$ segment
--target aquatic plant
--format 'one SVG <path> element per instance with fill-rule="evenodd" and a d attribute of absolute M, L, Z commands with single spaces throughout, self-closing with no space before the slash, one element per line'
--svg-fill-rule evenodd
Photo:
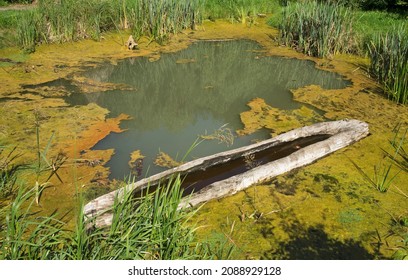
<path fill-rule="evenodd" d="M 232 131 L 228 126 L 228 124 L 224 124 L 219 128 L 215 130 L 212 134 L 207 134 L 207 131 L 204 135 L 200 135 L 200 139 L 201 138 L 205 140 L 218 140 L 218 143 L 225 143 L 228 147 L 232 145 L 233 145 L 235 137 Z"/>
<path fill-rule="evenodd" d="M 398 124 L 393 130 L 394 134 L 394 138 L 390 141 L 390 143 L 396 153 L 392 154 L 386 151 L 386 155 L 394 162 L 394 164 L 400 168 L 402 172 L 408 173 L 408 146 L 407 148 L 408 143 L 407 139 L 408 135 L 408 128 L 403 129 L 401 124 Z"/>
<path fill-rule="evenodd" d="M 22 15 L 18 22 L 17 29 L 17 35 L 18 43 L 25 51 L 30 52 L 35 51 L 35 47 L 39 37 L 39 14 L 36 10 L 32 10 L 27 12 Z"/>
<path fill-rule="evenodd" d="M 237 249 L 230 236 L 232 235 L 234 228 L 234 224 L 233 224 L 229 233 L 228 234 L 222 233 L 214 232 L 208 237 L 199 250 L 200 254 L 208 256 L 208 259 L 217 260 L 225 260 L 232 259 L 235 251 Z"/>
<path fill-rule="evenodd" d="M 384 87 L 384 89 L 390 99 L 401 104 L 408 104 L 408 39 L 407 24 L 403 24 L 394 27 L 394 29 L 384 34 L 381 33 L 375 36 L 369 47 L 369 56 L 371 60 L 369 71 Z"/>
<path fill-rule="evenodd" d="M 55 251 L 56 252 L 63 241 L 61 227 L 61 223 L 56 221 L 54 214 L 47 217 L 35 217 L 31 210 L 34 200 L 29 199 L 34 197 L 34 190 L 32 189 L 27 191 L 23 188 L 19 188 L 18 192 L 10 205 L 1 209 L 1 216 L 0 226 L 2 230 L 0 236 L 0 259 L 11 259 L 15 260 L 26 259 L 52 259 Z"/>
<path fill-rule="evenodd" d="M 35 181 L 34 187 L 37 206 L 40 202 L 40 199 L 43 191 L 50 185 L 49 179 L 55 175 L 62 184 L 63 182 L 58 173 L 59 168 L 64 164 L 67 159 L 65 155 L 60 152 L 54 159 L 50 160 L 48 157 L 48 152 L 50 151 L 51 145 L 54 135 L 52 134 L 47 143 L 46 147 L 42 151 L 40 145 L 40 124 L 43 118 L 45 118 L 39 110 L 34 110 L 35 120 L 36 142 L 36 148 L 37 160 L 35 164 L 30 168 L 34 170 L 36 176 Z M 40 175 L 45 171 L 50 171 L 48 178 L 44 182 L 40 183 Z"/>
<path fill-rule="evenodd" d="M 199 243 L 195 241 L 195 227 L 187 224 L 196 211 L 190 211 L 177 209 L 182 196 L 181 183 L 181 178 L 176 176 L 153 191 L 148 190 L 141 196 L 135 196 L 130 192 L 124 192 L 120 199 L 116 198 L 112 211 L 113 215 L 112 224 L 108 227 L 93 227 L 93 222 L 97 217 L 83 217 L 83 200 L 79 193 L 75 227 L 71 230 L 66 227 L 67 219 L 63 217 L 59 219 L 57 211 L 47 216 L 42 216 L 35 212 L 35 190 L 20 188 L 11 204 L 2 208 L 0 217 L 6 217 L 0 221 L 0 259 L 29 259 L 33 260 L 48 259 L 69 260 L 98 259 L 102 260 L 125 259 L 209 259 L 216 258 L 215 254 L 224 250 L 226 243 L 218 244 Z M 226 257 L 229 255 L 222 252 L 222 256 Z M 215 248 L 222 245 L 220 249 Z"/>
<path fill-rule="evenodd" d="M 393 163 L 385 158 L 373 167 L 374 171 L 373 175 L 371 176 L 367 173 L 359 166 L 353 161 L 351 161 L 352 163 L 371 187 L 383 193 L 387 192 L 392 185 L 392 183 L 399 173 L 397 171 L 394 175 L 391 171 L 393 166 Z"/>
<path fill-rule="evenodd" d="M 180 1 L 174 0 L 157 0 L 153 1 L 145 0 L 128 0 L 128 10 L 126 20 L 129 22 L 132 33 L 135 38 L 139 38 L 143 35 L 150 37 L 161 42 L 167 38 L 170 34 L 179 32 L 184 29 L 189 28 L 195 29 L 196 24 L 200 23 L 200 18 L 201 0 L 184 0 Z"/>
<path fill-rule="evenodd" d="M 373 185 L 377 190 L 381 192 L 385 192 L 390 188 L 392 183 L 396 177 L 399 173 L 400 172 L 398 172 L 393 175 L 391 175 L 391 173 L 392 163 L 384 164 L 381 161 L 379 164 L 374 166 L 374 176 L 372 181 Z"/>
<path fill-rule="evenodd" d="M 0 145 L 0 198 L 4 198 L 9 196 L 14 193 L 16 185 L 17 179 L 17 172 L 24 166 L 15 163 L 16 160 L 20 155 L 16 153 L 17 147 L 10 148 L 10 147 L 4 145 Z"/>
<path fill-rule="evenodd" d="M 310 56 L 323 57 L 329 57 L 335 54 L 351 52 L 355 47 L 353 36 L 353 27 L 352 29 L 353 17 L 349 9 L 336 5 L 330 2 L 326 3 L 320 3 L 315 0 L 310 2 L 306 2 L 290 4 L 283 9 L 282 20 L 280 26 L 280 40 L 283 44 L 291 47 Z"/>
<path fill-rule="evenodd" d="M 86 38 L 101 39 L 102 33 L 111 30 L 131 29 L 136 38 L 145 35 L 161 42 L 171 34 L 179 32 L 183 29 L 190 27 L 194 29 L 196 24 L 200 22 L 201 0 L 185 0 L 181 1 L 171 0 L 156 0 L 152 1 L 142 0 L 123 0 L 119 1 L 97 0 L 65 0 L 61 1 L 45 0 L 39 0 L 38 7 L 33 9 L 30 13 L 23 13 L 18 21 L 18 37 L 21 45 L 27 49 L 32 49 L 38 43 L 48 43 L 73 41 Z"/>

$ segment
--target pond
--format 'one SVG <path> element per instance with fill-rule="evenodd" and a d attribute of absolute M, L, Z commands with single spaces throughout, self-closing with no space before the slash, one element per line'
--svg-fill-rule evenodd
<path fill-rule="evenodd" d="M 401 123 L 405 129 L 408 122 L 408 108 L 389 101 L 381 93 L 378 86 L 367 74 L 368 60 L 352 55 L 338 55 L 329 60 L 310 58 L 276 44 L 271 38 L 279 35 L 264 24 L 250 27 L 219 22 L 205 22 L 205 30 L 180 34 L 163 46 L 143 40 L 139 44 L 140 50 L 129 51 L 118 45 L 124 34 L 108 34 L 104 40 L 42 46 L 24 63 L 5 68 L 1 75 L 0 100 L 0 140 L 12 147 L 17 143 L 22 157 L 20 162 L 35 163 L 38 155 L 35 128 L 37 111 L 40 118 L 40 148 L 45 151 L 52 136 L 52 144 L 46 156 L 50 161 L 63 154 L 69 158 L 58 171 L 63 183 L 55 175 L 50 180 L 53 185 L 43 191 L 38 209 L 49 215 L 55 211 L 74 213 L 79 189 L 89 200 L 120 187 L 121 182 L 109 181 L 106 177 L 122 179 L 130 174 L 129 159 L 137 154 L 144 155 L 139 177 L 159 172 L 165 168 L 153 164 L 160 150 L 180 161 L 192 143 L 202 135 L 208 137 L 221 127 L 234 136 L 233 144 L 208 139 L 198 145 L 186 160 L 203 155 L 234 148 L 300 127 L 325 120 L 357 119 L 369 124 L 370 136 L 312 164 L 292 171 L 228 197 L 210 201 L 201 206 L 191 222 L 200 241 L 212 240 L 216 243 L 230 240 L 238 247 L 233 257 L 239 259 L 374 259 L 390 258 L 402 239 L 397 235 L 390 236 L 390 230 L 398 229 L 392 217 L 406 217 L 407 175 L 393 165 L 391 171 L 392 185 L 388 193 L 378 192 L 367 179 L 372 179 L 388 164 L 383 151 L 394 152 L 388 141 L 396 138 L 394 128 Z M 29 170 L 25 180 L 33 185 L 36 179 L 35 173 Z M 40 182 L 45 182 L 50 174 L 48 170 L 41 174 Z M 74 228 L 76 219 L 72 218 L 68 227 Z"/>
<path fill-rule="evenodd" d="M 98 143 L 92 148 L 97 150 L 114 149 L 115 153 L 107 164 L 111 172 L 110 178 L 123 179 L 130 174 L 143 177 L 163 171 L 164 167 L 157 166 L 153 161 L 161 151 L 180 162 L 197 139 L 207 139 L 216 132 L 225 134 L 211 141 L 203 141 L 188 154 L 187 160 L 246 145 L 252 142 L 270 137 L 270 131 L 263 130 L 244 136 L 237 135 L 236 131 L 242 128 L 240 113 L 248 109 L 246 104 L 254 98 L 263 98 L 267 104 L 280 109 L 291 110 L 300 108 L 303 104 L 294 101 L 290 90 L 312 84 L 319 85 L 325 89 L 335 89 L 347 87 L 351 83 L 337 74 L 317 69 L 311 61 L 265 56 L 262 47 L 254 41 L 246 40 L 232 40 L 230 41 L 201 41 L 193 44 L 187 49 L 174 53 L 166 53 L 159 56 L 131 58 L 118 61 L 116 65 L 102 64 L 81 74 L 97 82 L 123 84 L 130 86 L 123 90 L 119 89 L 93 93 L 74 93 L 65 99 L 70 105 L 83 105 L 93 102 L 104 108 L 108 109 L 113 117 L 123 113 L 129 115 L 132 119 L 122 122 L 122 127 L 125 131 L 121 133 L 112 133 Z M 133 151 L 140 151 L 140 157 L 137 167 L 137 172 L 132 172 L 128 163 Z M 312 108 L 319 114 L 322 112 Z"/>

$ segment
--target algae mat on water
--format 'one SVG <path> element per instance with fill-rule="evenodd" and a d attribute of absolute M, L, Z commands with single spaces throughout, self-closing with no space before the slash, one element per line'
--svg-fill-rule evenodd
<path fill-rule="evenodd" d="M 173 52 L 187 47 L 190 43 L 200 39 L 248 39 L 256 41 L 266 49 L 263 55 L 276 55 L 314 61 L 318 68 L 339 73 L 352 82 L 347 88 L 338 90 L 325 90 L 312 85 L 293 91 L 294 99 L 309 106 L 293 111 L 277 110 L 261 100 L 249 104 L 248 111 L 241 114 L 245 133 L 256 131 L 259 127 L 269 129 L 272 135 L 325 118 L 331 120 L 354 118 L 369 123 L 371 135 L 362 141 L 304 168 L 279 177 L 269 184 L 251 188 L 232 197 L 208 203 L 201 208 L 193 221 L 201 226 L 197 232 L 200 239 L 227 240 L 236 244 L 235 258 L 247 259 L 359 259 L 390 258 L 399 240 L 396 236 L 386 237 L 391 226 L 391 216 L 396 217 L 407 214 L 407 199 L 395 187 L 408 194 L 407 173 L 399 173 L 388 192 L 381 193 L 371 187 L 354 165 L 352 161 L 372 177 L 374 166 L 383 160 L 383 149 L 390 150 L 389 140 L 393 137 L 392 129 L 399 123 L 408 126 L 408 109 L 386 100 L 376 85 L 366 74 L 367 60 L 351 56 L 338 56 L 331 60 L 312 59 L 286 48 L 278 47 L 272 39 L 278 32 L 261 22 L 250 27 L 222 22 L 206 22 L 196 31 L 173 36 L 167 45 L 161 46 L 141 41 L 139 45 L 140 49 L 134 52 L 127 51 L 121 42 L 127 37 L 119 34 L 107 34 L 102 42 L 85 41 L 61 45 L 41 46 L 37 52 L 28 56 L 24 62 L 3 67 L 1 71 L 1 141 L 6 144 L 17 145 L 23 153 L 21 160 L 32 161 L 35 157 L 35 125 L 34 110 L 41 112 L 41 148 L 45 147 L 54 132 L 50 157 L 54 157 L 60 152 L 67 154 L 72 163 L 61 169 L 62 184 L 52 177 L 54 187 L 45 190 L 42 197 L 42 209 L 49 212 L 58 207 L 62 212 L 73 207 L 75 193 L 79 190 L 106 188 L 104 179 L 109 171 L 100 164 L 106 162 L 114 151 L 90 151 L 93 145 L 112 131 L 120 132 L 119 122 L 127 117 L 110 118 L 108 111 L 94 104 L 83 106 L 69 107 L 59 96 L 67 93 L 56 92 L 57 97 L 45 99 L 40 92 L 24 87 L 69 77 L 81 70 L 82 66 L 92 66 L 107 59 L 113 63 L 121 58 L 145 55 L 157 59 L 159 52 Z M 13 51 L 0 50 L 1 57 L 9 57 Z M 315 116 L 310 106 L 323 112 L 323 116 Z M 257 108 L 262 111 L 262 115 L 255 112 Z"/>

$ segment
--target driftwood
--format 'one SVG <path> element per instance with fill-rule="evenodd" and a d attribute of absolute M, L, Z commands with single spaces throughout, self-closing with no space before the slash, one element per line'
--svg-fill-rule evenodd
<path fill-rule="evenodd" d="M 125 46 L 126 46 L 128 50 L 132 50 L 136 49 L 138 45 L 137 42 L 136 43 L 132 35 L 130 35 L 126 43 L 125 42 Z"/>
<path fill-rule="evenodd" d="M 284 157 L 253 168 L 245 172 L 228 178 L 223 180 L 214 182 L 185 198 L 180 203 L 179 208 L 193 206 L 214 199 L 229 196 L 245 189 L 253 185 L 267 181 L 278 175 L 311 163 L 335 151 L 345 147 L 365 137 L 369 134 L 368 124 L 357 120 L 343 120 L 339 121 L 324 122 L 296 129 L 267 140 L 254 144 L 228 151 L 197 159 L 136 182 L 125 187 L 97 198 L 89 202 L 84 209 L 84 213 L 88 218 L 97 215 L 95 225 L 98 227 L 110 225 L 112 217 L 107 211 L 112 208 L 116 196 L 120 198 L 124 191 L 132 191 L 136 192 L 145 189 L 148 185 L 152 186 L 170 178 L 175 174 L 185 175 L 198 170 L 204 170 L 210 167 L 223 164 L 238 158 L 247 156 L 257 152 L 301 138 L 316 135 L 328 135 L 327 139 L 315 143 L 299 149 L 289 155 Z"/>

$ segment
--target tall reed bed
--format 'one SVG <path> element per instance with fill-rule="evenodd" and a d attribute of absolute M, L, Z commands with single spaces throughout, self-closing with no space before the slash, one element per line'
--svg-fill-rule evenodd
<path fill-rule="evenodd" d="M 289 3 L 283 10 L 282 20 L 280 26 L 280 39 L 282 43 L 310 56 L 321 57 L 329 57 L 337 53 L 346 53 L 352 51 L 355 46 L 352 28 L 353 17 L 349 9 L 337 5 L 330 2 L 327 3 L 314 1 L 302 2 L 291 4 Z"/>
<path fill-rule="evenodd" d="M 133 35 L 137 38 L 143 35 L 145 35 L 160 41 L 167 38 L 169 34 L 180 32 L 181 30 L 189 28 L 195 29 L 195 25 L 200 22 L 200 12 L 202 4 L 202 0 L 157 0 L 153 1 L 149 0 L 128 0 L 127 8 L 123 9 L 126 14 L 126 20 L 133 30 Z"/>
<path fill-rule="evenodd" d="M 28 51 L 34 51 L 36 43 L 39 39 L 39 13 L 35 10 L 29 11 L 21 16 L 18 21 L 17 30 L 17 34 L 18 44 Z"/>
<path fill-rule="evenodd" d="M 376 35 L 369 46 L 369 54 L 371 61 L 369 71 L 384 87 L 385 91 L 390 99 L 401 104 L 408 104 L 408 24 L 402 24 L 401 25 L 386 33 L 381 33 Z"/>
<path fill-rule="evenodd" d="M 190 27 L 194 28 L 200 19 L 201 0 L 120 0 L 116 1 L 102 0 L 39 0 L 38 7 L 32 10 L 31 14 L 23 14 L 19 20 L 18 35 L 20 45 L 26 49 L 31 50 L 38 43 L 66 42 L 87 38 L 100 39 L 103 32 L 113 30 L 131 29 L 136 37 L 146 35 L 160 41 L 166 38 L 169 34 L 178 32 L 183 29 Z"/>
<path fill-rule="evenodd" d="M 35 205 L 34 201 L 35 190 L 25 190 L 21 187 L 10 206 L 2 208 L 0 217 L 6 217 L 0 221 L 0 259 L 27 259 L 36 260 L 47 259 L 70 260 L 96 259 L 101 260 L 128 259 L 210 259 L 218 256 L 229 257 L 230 255 L 220 252 L 232 247 L 228 244 L 223 243 L 219 250 L 206 244 L 196 242 L 194 233 L 195 229 L 186 224 L 195 212 L 178 209 L 182 194 L 180 177 L 174 177 L 168 184 L 160 186 L 157 190 L 147 193 L 141 197 L 136 197 L 130 193 L 125 193 L 121 199 L 116 199 L 112 210 L 113 218 L 111 226 L 104 228 L 92 228 L 93 218 L 84 219 L 83 213 L 83 203 L 80 198 L 76 214 L 76 225 L 73 230 L 67 229 L 63 218 L 59 218 L 56 213 L 50 216 L 42 217 L 37 214 L 33 214 Z M 233 252 L 230 248 L 227 252 Z"/>

